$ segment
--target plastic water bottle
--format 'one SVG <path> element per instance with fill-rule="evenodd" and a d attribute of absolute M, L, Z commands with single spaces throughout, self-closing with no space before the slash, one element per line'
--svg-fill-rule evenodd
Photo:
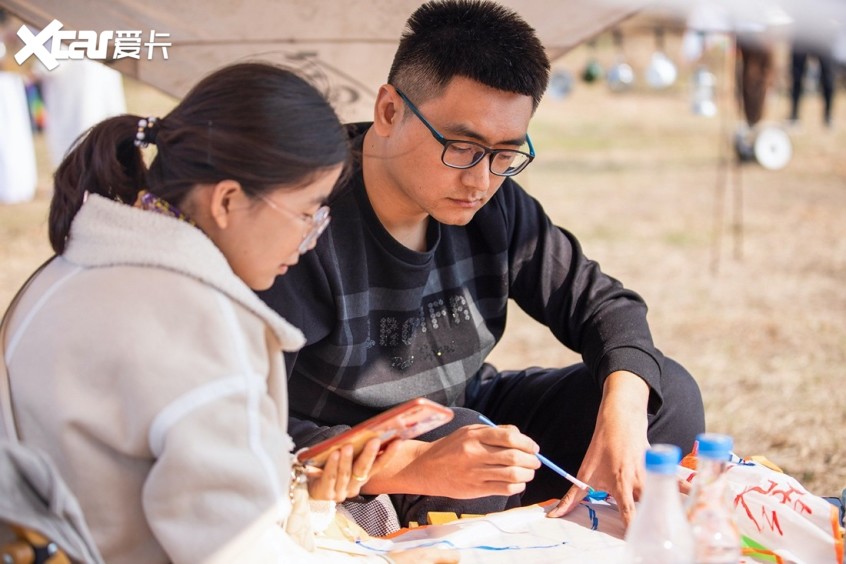
<path fill-rule="evenodd" d="M 704 433 L 697 436 L 698 447 L 697 454 L 697 472 L 690 497 L 688 501 L 687 513 L 695 541 L 697 564 L 733 564 L 739 562 L 741 555 L 741 540 L 736 521 L 725 474 L 725 470 L 733 444 L 731 436 L 709 433 Z"/>
<path fill-rule="evenodd" d="M 694 560 L 694 542 L 690 527 L 683 509 L 676 476 L 677 466 L 681 458 L 681 451 L 677 446 L 658 444 L 648 449 L 645 456 L 646 476 L 643 491 L 635 517 L 629 526 L 625 537 L 626 545 L 626 561 L 633 564 L 692 564 Z"/>

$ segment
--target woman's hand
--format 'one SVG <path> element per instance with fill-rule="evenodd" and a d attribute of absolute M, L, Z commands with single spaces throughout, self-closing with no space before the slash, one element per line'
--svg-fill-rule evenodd
<path fill-rule="evenodd" d="M 358 457 L 353 458 L 353 446 L 348 444 L 330 454 L 322 469 L 307 467 L 308 489 L 310 498 L 318 500 L 326 500 L 340 502 L 352 497 L 359 495 L 361 488 L 367 481 L 374 470 L 374 466 L 381 444 L 379 440 L 374 438 L 367 442 Z"/>

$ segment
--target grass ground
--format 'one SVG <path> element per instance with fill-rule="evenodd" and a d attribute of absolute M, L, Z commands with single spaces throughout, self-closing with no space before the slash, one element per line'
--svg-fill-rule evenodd
<path fill-rule="evenodd" d="M 668 355 L 682 362 L 698 380 L 703 391 L 708 429 L 733 435 L 739 455 L 765 455 L 818 494 L 833 495 L 846 487 L 846 286 L 846 99 L 836 100 L 835 128 L 823 128 L 820 97 L 809 93 L 802 102 L 801 123 L 789 130 L 795 154 L 786 168 L 773 172 L 751 163 L 721 169 L 720 155 L 731 155 L 723 140 L 730 139 L 734 119 L 697 117 L 691 113 L 687 89 L 681 84 L 668 92 L 656 93 L 641 87 L 626 93 L 610 93 L 604 84 L 578 84 L 568 99 L 543 101 L 530 130 L 540 155 L 522 180 L 558 224 L 578 235 L 587 254 L 599 262 L 604 270 L 643 295 L 650 307 L 650 321 L 656 343 Z M 557 366 L 578 359 L 515 307 L 505 337 L 491 359 L 503 369 L 528 365 Z M 774 88 L 766 107 L 765 119 L 780 121 L 789 113 L 785 92 Z M 577 73 L 584 57 L 575 52 L 561 63 Z"/>
<path fill-rule="evenodd" d="M 656 344 L 667 354 L 682 362 L 699 381 L 705 400 L 708 428 L 733 435 L 739 455 L 764 454 L 816 493 L 833 496 L 846 486 L 846 213 L 846 99 L 836 100 L 834 129 L 822 127 L 820 99 L 811 93 L 803 102 L 801 125 L 790 132 L 795 154 L 788 167 L 770 172 L 755 164 L 745 164 L 733 175 L 733 186 L 721 180 L 719 163 L 734 123 L 733 118 L 708 118 L 692 115 L 685 81 L 660 94 L 638 85 L 632 92 L 610 93 L 604 84 L 577 83 L 569 98 L 544 100 L 530 129 L 539 157 L 519 179 L 544 205 L 556 223 L 578 234 L 588 255 L 647 300 Z M 37 140 L 41 177 L 35 201 L 0 208 L 0 306 L 4 306 L 31 270 L 50 254 L 46 239 L 46 211 L 50 195 L 48 159 L 41 139 Z M 505 340 L 494 351 L 492 361 L 501 368 L 562 365 L 578 359 L 516 308 L 512 308 Z M 147 88 L 127 82 L 129 111 L 145 114 L 163 114 L 173 102 Z M 767 103 L 766 118 L 780 122 L 788 113 L 783 89 L 776 87 Z M 556 63 L 578 74 L 587 56 L 582 48 Z"/>

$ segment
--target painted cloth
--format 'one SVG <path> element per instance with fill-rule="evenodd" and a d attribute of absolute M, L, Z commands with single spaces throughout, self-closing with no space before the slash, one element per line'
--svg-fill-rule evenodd
<path fill-rule="evenodd" d="M 841 564 L 844 560 L 844 533 L 838 508 L 824 498 L 810 493 L 800 482 L 765 459 L 743 459 L 733 454 L 724 472 L 738 528 L 743 542 L 743 556 L 750 561 L 770 562 L 778 564 L 789 562 L 800 564 Z M 696 451 L 683 459 L 679 472 L 680 478 L 696 484 Z"/>

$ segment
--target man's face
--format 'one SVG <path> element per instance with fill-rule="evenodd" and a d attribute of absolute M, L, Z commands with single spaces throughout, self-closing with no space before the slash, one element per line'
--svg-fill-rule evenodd
<path fill-rule="evenodd" d="M 411 215 L 427 213 L 443 224 L 466 225 L 479 209 L 490 200 L 505 179 L 491 173 L 489 167 L 491 156 L 487 155 L 476 165 L 468 169 L 456 169 L 446 166 L 441 159 L 443 148 L 424 124 L 397 96 L 399 110 L 403 116 L 392 132 L 390 142 L 390 158 L 384 163 L 399 198 L 397 203 Z M 412 98 L 422 116 L 446 139 L 473 141 L 490 148 L 526 150 L 525 143 L 528 125 L 533 111 L 531 97 L 497 90 L 463 77 L 456 77 L 446 88 L 441 96 L 419 103 Z"/>

